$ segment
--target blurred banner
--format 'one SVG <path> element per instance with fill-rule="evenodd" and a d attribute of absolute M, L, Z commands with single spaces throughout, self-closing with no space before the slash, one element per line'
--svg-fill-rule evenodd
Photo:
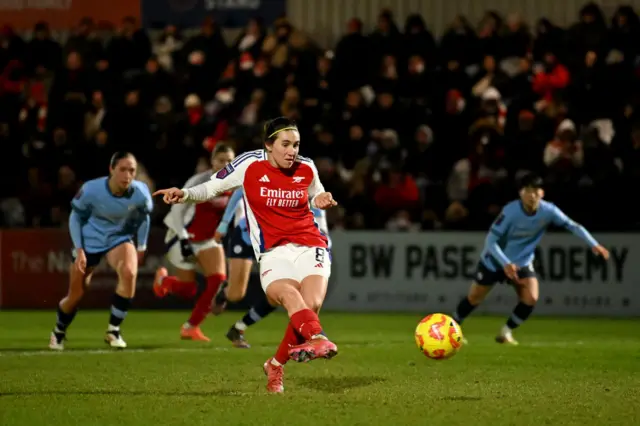
<path fill-rule="evenodd" d="M 250 18 L 259 16 L 267 27 L 277 19 L 286 13 L 286 0 L 141 0 L 143 22 L 146 27 L 157 27 L 172 24 L 184 27 L 196 27 L 201 25 L 204 18 L 208 16 L 213 17 L 216 23 L 225 28 L 236 28 L 245 26 Z"/>
<path fill-rule="evenodd" d="M 0 231 L 0 309 L 50 309 L 55 308 L 60 299 L 66 295 L 68 287 L 68 271 L 71 264 L 71 242 L 67 231 L 55 229 L 32 230 Z M 155 297 L 152 291 L 154 275 L 158 266 L 165 264 L 164 253 L 164 231 L 154 229 L 149 237 L 148 252 L 143 263 L 139 268 L 137 289 L 133 308 L 152 309 L 176 309 L 191 308 L 194 301 L 182 300 L 171 296 L 161 299 Z M 108 308 L 117 282 L 117 277 L 104 259 L 93 275 L 90 287 L 82 303 L 81 308 Z M 230 306 L 230 309 L 245 309 L 263 295 L 257 275 L 253 274 L 247 297 L 241 304 Z"/>
<path fill-rule="evenodd" d="M 31 30 L 37 22 L 44 21 L 48 23 L 51 29 L 69 29 L 78 25 L 79 21 L 85 17 L 93 18 L 96 22 L 106 21 L 118 26 L 124 17 L 129 16 L 140 18 L 140 0 L 109 0 L 105 1 L 91 0 L 0 0 L 0 19 L 4 25 L 9 25 L 19 30 Z"/>
<path fill-rule="evenodd" d="M 339 232 L 332 233 L 333 247 L 332 275 L 323 309 L 342 311 L 370 311 L 451 312 L 466 293 L 474 276 L 485 235 L 480 233 L 443 233 Z M 570 234 L 554 233 L 545 237 L 538 251 L 535 266 L 541 284 L 540 299 L 535 314 L 581 316 L 640 316 L 640 234 L 604 234 L 596 236 L 600 242 L 611 250 L 611 259 L 606 263 L 595 257 L 581 241 Z M 68 285 L 68 269 L 71 263 L 69 235 L 65 230 L 22 230 L 0 232 L 0 307 L 4 309 L 52 309 L 66 293 Z M 139 270 L 137 292 L 134 305 L 137 309 L 178 309 L 191 307 L 193 302 L 170 297 L 158 300 L 152 293 L 153 278 L 156 268 L 164 263 L 164 231 L 153 229 L 149 242 L 149 251 Z M 82 304 L 83 308 L 108 308 L 117 280 L 116 274 L 103 262 L 95 272 L 88 294 Z M 509 314 L 517 302 L 513 289 L 506 285 L 497 285 L 478 311 L 496 314 Z M 248 298 L 235 308 L 245 308 L 263 296 L 258 274 L 251 275 Z"/>
<path fill-rule="evenodd" d="M 452 312 L 460 299 L 465 296 L 474 277 L 485 234 L 477 233 L 417 233 L 334 232 L 332 236 L 334 262 L 329 290 L 322 309 L 346 311 L 385 311 Z M 611 259 L 607 262 L 594 256 L 588 247 L 571 234 L 553 233 L 545 237 L 537 253 L 535 266 L 540 282 L 540 298 L 535 313 L 547 315 L 592 316 L 640 316 L 640 234 L 606 234 L 596 235 L 599 241 L 611 250 Z M 512 288 L 506 285 L 497 285 L 477 311 L 496 314 L 509 314 L 516 305 L 517 299 Z"/>

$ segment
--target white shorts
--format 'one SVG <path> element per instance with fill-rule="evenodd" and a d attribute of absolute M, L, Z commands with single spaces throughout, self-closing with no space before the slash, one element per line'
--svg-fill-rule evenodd
<path fill-rule="evenodd" d="M 193 270 L 197 268 L 197 261 L 195 257 L 187 260 L 183 258 L 181 251 L 180 245 L 178 240 L 174 238 L 176 234 L 172 234 L 172 236 L 168 233 L 165 239 L 165 243 L 169 244 L 166 256 L 170 263 L 177 268 L 184 270 Z M 209 239 L 201 242 L 191 242 L 191 246 L 195 256 L 201 251 L 212 248 L 218 247 L 222 247 L 224 246 L 213 239 Z"/>
<path fill-rule="evenodd" d="M 265 292 L 267 288 L 272 282 L 282 279 L 291 279 L 301 283 L 304 278 L 313 275 L 320 275 L 328 280 L 331 273 L 331 259 L 330 252 L 323 248 L 302 246 L 295 244 L 287 244 L 285 245 L 276 247 L 263 254 L 260 258 L 259 264 L 260 278 L 262 287 Z"/>

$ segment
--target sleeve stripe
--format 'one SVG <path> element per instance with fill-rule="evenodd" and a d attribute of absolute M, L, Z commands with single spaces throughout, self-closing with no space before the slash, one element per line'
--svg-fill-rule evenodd
<path fill-rule="evenodd" d="M 259 160 L 261 159 L 262 155 L 261 153 L 255 151 L 251 151 L 238 156 L 231 164 L 235 167 L 236 167 L 240 164 L 246 160 L 250 158 L 255 158 Z"/>
<path fill-rule="evenodd" d="M 89 209 L 82 209 L 76 206 L 74 202 L 69 203 L 71 204 L 72 210 L 81 215 L 90 215 L 90 213 L 91 213 Z"/>
<path fill-rule="evenodd" d="M 499 238 L 503 236 L 504 234 L 492 228 L 490 229 L 490 233 L 494 235 Z"/>

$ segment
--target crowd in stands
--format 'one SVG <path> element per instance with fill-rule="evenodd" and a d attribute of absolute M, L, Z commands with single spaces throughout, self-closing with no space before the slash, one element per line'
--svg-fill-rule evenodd
<path fill-rule="evenodd" d="M 39 23 L 28 38 L 5 26 L 0 33 L 0 135 L 4 163 L 3 178 L 10 183 L 1 194 L 2 226 L 52 227 L 65 226 L 70 201 L 83 181 L 107 174 L 109 156 L 116 150 L 131 150 L 140 160 L 140 177 L 152 188 L 181 186 L 191 175 L 208 167 L 209 152 L 219 142 L 231 143 L 238 152 L 260 148 L 263 120 L 281 115 L 296 119 L 302 131 L 301 154 L 314 158 L 324 185 L 341 204 L 328 214 L 331 227 L 351 229 L 486 229 L 505 202 L 516 196 L 515 181 L 527 170 L 544 175 L 547 197 L 584 225 L 597 230 L 625 230 L 639 227 L 640 221 L 632 204 L 640 186 L 640 78 L 639 51 L 640 21 L 632 8 L 622 6 L 608 23 L 598 6 L 588 5 L 579 11 L 577 23 L 564 29 L 544 18 L 530 29 L 516 12 L 504 17 L 489 11 L 477 26 L 458 16 L 440 38 L 434 37 L 420 15 L 409 16 L 401 30 L 390 11 L 381 11 L 375 30 L 367 35 L 357 17 L 348 22 L 345 35 L 334 48 L 325 50 L 283 18 L 267 29 L 258 18 L 251 21 L 232 45 L 226 44 L 216 23 L 206 18 L 198 34 L 187 39 L 177 27 L 168 24 L 159 37 L 152 37 L 132 19 L 125 19 L 109 37 L 89 19 L 84 19 L 64 43 L 52 38 L 46 22 Z M 155 221 L 160 224 L 164 206 L 158 206 Z"/>

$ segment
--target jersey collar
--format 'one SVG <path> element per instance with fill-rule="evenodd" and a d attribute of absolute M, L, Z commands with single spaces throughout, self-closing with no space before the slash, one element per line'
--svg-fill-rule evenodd
<path fill-rule="evenodd" d="M 127 199 L 131 198 L 134 192 L 134 188 L 132 184 L 122 195 L 117 195 L 113 194 L 108 184 L 109 180 L 108 176 L 105 180 L 105 184 L 107 191 L 112 197 L 117 198 L 127 198 Z"/>

